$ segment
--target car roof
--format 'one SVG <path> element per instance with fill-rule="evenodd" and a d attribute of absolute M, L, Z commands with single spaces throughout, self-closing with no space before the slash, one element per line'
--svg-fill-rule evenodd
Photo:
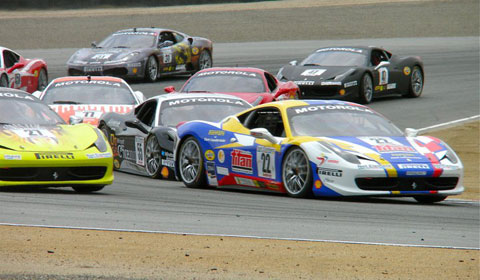
<path fill-rule="evenodd" d="M 215 71 L 236 71 L 253 72 L 257 73 L 262 74 L 267 71 L 262 69 L 253 67 L 213 67 L 209 68 L 206 68 L 196 73 L 210 72 Z"/>

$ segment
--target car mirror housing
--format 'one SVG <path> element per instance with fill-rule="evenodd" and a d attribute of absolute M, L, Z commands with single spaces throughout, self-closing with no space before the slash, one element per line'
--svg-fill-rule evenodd
<path fill-rule="evenodd" d="M 17 63 L 13 65 L 7 72 L 9 74 L 13 72 L 15 70 L 21 68 L 22 68 L 26 65 L 23 63 Z"/>
<path fill-rule="evenodd" d="M 250 135 L 258 139 L 264 139 L 274 144 L 279 144 L 279 142 L 267 129 L 263 128 L 255 128 L 251 130 L 250 131 Z"/>
<path fill-rule="evenodd" d="M 128 127 L 137 129 L 141 131 L 142 133 L 147 134 L 148 134 L 148 130 L 136 119 L 134 120 L 127 120 L 125 123 L 126 126 Z"/>
<path fill-rule="evenodd" d="M 174 45 L 174 42 L 169 40 L 165 40 L 167 41 L 161 42 L 158 44 L 158 48 L 163 48 L 168 47 Z"/>
<path fill-rule="evenodd" d="M 146 98 L 142 92 L 140 91 L 134 91 L 134 94 L 139 101 L 139 103 L 143 103 L 146 99 Z"/>
<path fill-rule="evenodd" d="M 386 66 L 390 65 L 390 62 L 389 61 L 381 61 L 375 68 L 375 70 L 380 69 L 378 68 Z"/>
<path fill-rule="evenodd" d="M 168 86 L 164 88 L 164 91 L 167 93 L 171 93 L 175 92 L 175 87 L 173 86 Z"/>
<path fill-rule="evenodd" d="M 293 66 L 296 66 L 298 62 L 297 60 L 292 60 L 294 61 L 290 61 L 289 64 Z"/>
<path fill-rule="evenodd" d="M 98 42 L 94 41 L 92 42 L 91 43 L 91 47 L 96 48 L 97 47 L 97 43 Z"/>
<path fill-rule="evenodd" d="M 417 136 L 419 131 L 417 129 L 411 128 L 405 128 L 405 129 L 404 133 L 406 137 L 415 137 Z"/>
<path fill-rule="evenodd" d="M 69 123 L 70 125 L 74 125 L 79 124 L 83 122 L 83 118 L 78 116 L 73 115 L 69 117 Z"/>

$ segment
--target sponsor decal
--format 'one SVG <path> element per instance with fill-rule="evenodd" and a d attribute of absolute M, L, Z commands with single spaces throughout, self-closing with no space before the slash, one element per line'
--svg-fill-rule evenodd
<path fill-rule="evenodd" d="M 316 180 L 315 183 L 315 187 L 316 189 L 320 189 L 322 186 L 322 182 L 320 180 Z"/>
<path fill-rule="evenodd" d="M 410 67 L 406 66 L 405 66 L 403 70 L 403 73 L 406 75 L 410 75 L 411 71 Z"/>
<path fill-rule="evenodd" d="M 92 159 L 108 158 L 112 157 L 112 154 L 110 153 L 95 153 L 91 154 L 86 154 L 87 158 Z"/>
<path fill-rule="evenodd" d="M 117 169 L 121 168 L 120 167 L 120 163 L 118 159 L 115 159 L 113 162 L 114 167 Z"/>
<path fill-rule="evenodd" d="M 81 118 L 90 119 L 99 119 L 103 113 L 102 111 L 75 111 L 75 113 L 74 115 Z"/>
<path fill-rule="evenodd" d="M 222 71 L 211 71 L 203 72 L 198 74 L 197 77 L 215 75 L 234 75 L 252 77 L 257 77 L 256 73 L 251 72 L 239 71 L 226 70 Z"/>
<path fill-rule="evenodd" d="M 101 60 L 106 60 L 110 58 L 113 54 L 111 53 L 101 53 L 97 54 L 96 53 L 93 57 L 92 55 L 92 59 Z"/>
<path fill-rule="evenodd" d="M 408 146 L 398 145 L 384 144 L 386 145 L 374 145 L 374 147 L 377 151 L 382 153 L 399 152 L 416 152 L 413 148 Z"/>
<path fill-rule="evenodd" d="M 22 160 L 22 156 L 20 155 L 9 155 L 5 154 L 4 157 L 5 160 Z"/>
<path fill-rule="evenodd" d="M 299 75 L 303 76 L 320 76 L 327 70 L 325 69 L 308 69 L 306 70 Z"/>
<path fill-rule="evenodd" d="M 225 159 L 225 154 L 223 150 L 219 150 L 218 153 L 218 159 L 220 163 L 224 163 Z"/>
<path fill-rule="evenodd" d="M 257 168 L 258 176 L 273 179 L 275 179 L 275 149 L 261 146 L 257 146 Z"/>
<path fill-rule="evenodd" d="M 398 167 L 401 169 L 430 169 L 429 165 L 427 164 L 398 164 Z"/>
<path fill-rule="evenodd" d="M 313 85 L 316 83 L 313 81 L 306 80 L 304 81 L 294 81 L 295 84 L 300 85 Z"/>
<path fill-rule="evenodd" d="M 229 175 L 229 171 L 228 168 L 218 166 L 216 167 L 217 173 L 218 174 L 222 175 L 227 176 Z"/>
<path fill-rule="evenodd" d="M 162 159 L 161 162 L 162 165 L 166 167 L 169 167 L 173 169 L 174 167 L 174 161 L 169 159 Z"/>
<path fill-rule="evenodd" d="M 253 187 L 257 187 L 257 186 L 253 180 L 246 178 L 239 177 L 235 177 L 235 179 L 236 183 L 240 185 L 244 185 Z"/>
<path fill-rule="evenodd" d="M 347 105 L 319 105 L 315 106 L 306 106 L 301 108 L 295 109 L 295 113 L 299 114 L 317 111 L 328 110 L 341 110 L 356 111 L 373 113 L 372 111 L 364 107 Z"/>
<path fill-rule="evenodd" d="M 377 164 L 361 164 L 357 166 L 359 168 L 357 169 L 363 170 L 367 170 L 371 169 L 376 170 L 383 169 L 381 165 Z"/>
<path fill-rule="evenodd" d="M 28 95 L 24 95 L 26 96 L 17 93 L 1 92 L 0 93 L 0 97 L 13 98 L 24 99 L 31 100 L 35 100 L 34 98 Z"/>
<path fill-rule="evenodd" d="M 136 62 L 138 63 L 131 63 L 127 64 L 127 67 L 131 68 L 140 67 L 141 67 L 142 63 L 140 62 Z"/>
<path fill-rule="evenodd" d="M 328 177 L 323 178 L 324 181 L 328 183 L 335 183 L 335 180 L 332 179 Z"/>
<path fill-rule="evenodd" d="M 126 150 L 124 145 L 119 145 L 117 146 L 118 152 L 118 154 L 121 158 L 126 159 L 132 161 L 136 161 L 136 155 L 135 151 L 132 151 L 127 149 Z"/>
<path fill-rule="evenodd" d="M 111 82 L 112 81 L 93 80 L 79 80 L 75 81 L 68 81 L 55 83 L 54 85 L 55 89 L 56 87 L 60 87 L 76 85 L 102 85 L 114 87 L 120 87 L 122 86 L 121 83 Z"/>
<path fill-rule="evenodd" d="M 185 98 L 169 101 L 168 105 L 170 106 L 183 105 L 183 104 L 196 103 L 208 102 L 213 103 L 225 103 L 239 105 L 244 105 L 244 102 L 240 101 L 241 100 L 236 100 L 225 98 L 205 98 L 201 97 L 199 98 Z"/>
<path fill-rule="evenodd" d="M 396 83 L 391 83 L 393 84 L 387 84 L 387 90 L 395 89 L 396 87 Z"/>
<path fill-rule="evenodd" d="M 215 163 L 211 161 L 207 161 L 206 166 L 208 183 L 211 185 L 216 186 L 218 186 L 217 175 L 216 177 L 215 167 Z"/>
<path fill-rule="evenodd" d="M 325 82 L 321 82 L 321 85 L 324 86 L 341 86 L 342 84 L 342 82 L 338 82 L 329 81 Z"/>
<path fill-rule="evenodd" d="M 341 51 L 350 52 L 360 53 L 364 52 L 360 49 L 350 48 L 337 47 L 334 47 L 330 48 L 325 48 L 317 50 L 316 52 L 334 51 Z"/>
<path fill-rule="evenodd" d="M 36 159 L 41 160 L 60 159 L 66 159 L 70 160 L 75 159 L 73 153 L 59 153 L 49 152 L 45 152 L 43 153 L 34 153 Z"/>
<path fill-rule="evenodd" d="M 317 173 L 319 176 L 323 175 L 327 176 L 342 177 L 343 175 L 343 171 L 338 169 L 334 169 L 326 168 L 317 167 Z"/>
<path fill-rule="evenodd" d="M 423 176 L 427 174 L 427 172 L 425 171 L 407 171 L 406 174 L 408 176 Z"/>
<path fill-rule="evenodd" d="M 199 53 L 199 49 L 197 47 L 193 47 L 192 49 L 192 53 L 193 55 L 197 55 Z"/>
<path fill-rule="evenodd" d="M 170 48 L 166 48 L 162 50 L 163 58 L 163 63 L 165 64 L 169 64 L 171 63 L 173 58 L 172 53 L 172 49 Z"/>
<path fill-rule="evenodd" d="M 234 149 L 231 153 L 231 158 L 232 156 L 231 162 L 232 170 L 236 172 L 251 174 L 253 173 L 252 162 L 252 154 L 249 152 L 244 151 L 236 149 Z"/>
<path fill-rule="evenodd" d="M 458 170 L 459 168 L 458 166 L 452 165 L 437 164 L 433 164 L 434 168 L 438 169 L 451 170 Z"/>
<path fill-rule="evenodd" d="M 223 143 L 227 141 L 225 139 L 221 139 L 213 138 L 204 137 L 203 140 L 207 142 L 214 142 Z"/>
<path fill-rule="evenodd" d="M 208 132 L 208 136 L 209 135 L 224 136 L 225 134 L 225 132 L 221 130 L 209 130 Z"/>
<path fill-rule="evenodd" d="M 211 150 L 206 150 L 204 154 L 206 159 L 210 161 L 213 161 L 215 158 L 215 153 Z"/>
<path fill-rule="evenodd" d="M 377 85 L 379 86 L 375 86 L 375 91 L 383 91 L 387 89 L 388 88 L 384 85 Z"/>
<path fill-rule="evenodd" d="M 318 166 L 319 164 L 319 166 L 324 164 L 328 159 L 328 157 L 322 154 L 321 156 L 317 157 L 317 160 L 319 160 Z"/>
<path fill-rule="evenodd" d="M 353 86 L 357 86 L 358 84 L 358 82 L 356 81 L 352 81 L 350 82 L 344 83 L 344 88 L 352 87 Z"/>
<path fill-rule="evenodd" d="M 144 138 L 142 137 L 136 136 L 135 139 L 136 160 L 136 164 L 141 165 L 139 166 L 144 166 Z"/>
<path fill-rule="evenodd" d="M 168 168 L 164 166 L 161 171 L 161 174 L 163 178 L 168 178 L 169 174 L 169 172 Z"/>

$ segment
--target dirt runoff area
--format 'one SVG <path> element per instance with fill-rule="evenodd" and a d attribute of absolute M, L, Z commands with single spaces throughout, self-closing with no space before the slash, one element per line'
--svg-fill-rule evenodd
<path fill-rule="evenodd" d="M 0 279 L 480 279 L 480 251 L 453 249 L 387 246 L 276 240 L 231 237 L 205 236 L 61 229 L 29 227 L 0 226 Z M 427 133 L 444 140 L 456 150 L 465 166 L 465 193 L 455 198 L 479 200 L 479 127 L 480 121 L 474 121 L 465 124 Z"/>

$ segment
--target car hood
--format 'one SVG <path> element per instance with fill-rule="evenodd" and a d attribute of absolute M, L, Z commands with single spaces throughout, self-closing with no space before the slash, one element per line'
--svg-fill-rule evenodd
<path fill-rule="evenodd" d="M 85 48 L 77 51 L 71 58 L 69 62 L 74 63 L 80 61 L 86 63 L 101 64 L 110 61 L 116 61 L 122 59 L 131 54 L 136 53 L 143 53 L 148 51 L 150 49 L 142 49 L 120 48 L 110 48 L 106 49 L 102 48 Z"/>
<path fill-rule="evenodd" d="M 24 152 L 28 151 L 32 152 L 37 151 L 41 152 L 48 151 L 52 152 L 59 151 L 79 151 L 84 150 L 91 146 L 98 138 L 97 134 L 92 126 L 87 124 L 80 124 L 76 125 L 60 125 L 52 126 L 22 125 L 0 125 L 0 148 L 15 151 L 19 151 Z"/>
<path fill-rule="evenodd" d="M 320 67 L 322 66 L 287 66 L 282 70 L 282 74 L 286 79 L 291 80 L 299 84 L 298 81 L 307 81 L 320 82 L 325 81 L 332 80 L 336 78 L 336 81 L 341 81 L 345 78 L 339 75 L 344 75 L 346 77 L 355 73 L 355 68 L 350 66 Z"/>
<path fill-rule="evenodd" d="M 84 123 L 88 123 L 97 126 L 100 118 L 103 114 L 109 112 L 113 112 L 123 114 L 127 113 L 134 109 L 135 105 L 115 105 L 93 104 L 87 105 L 48 105 L 56 112 L 68 123 L 71 116 L 76 116 L 82 118 Z"/>

